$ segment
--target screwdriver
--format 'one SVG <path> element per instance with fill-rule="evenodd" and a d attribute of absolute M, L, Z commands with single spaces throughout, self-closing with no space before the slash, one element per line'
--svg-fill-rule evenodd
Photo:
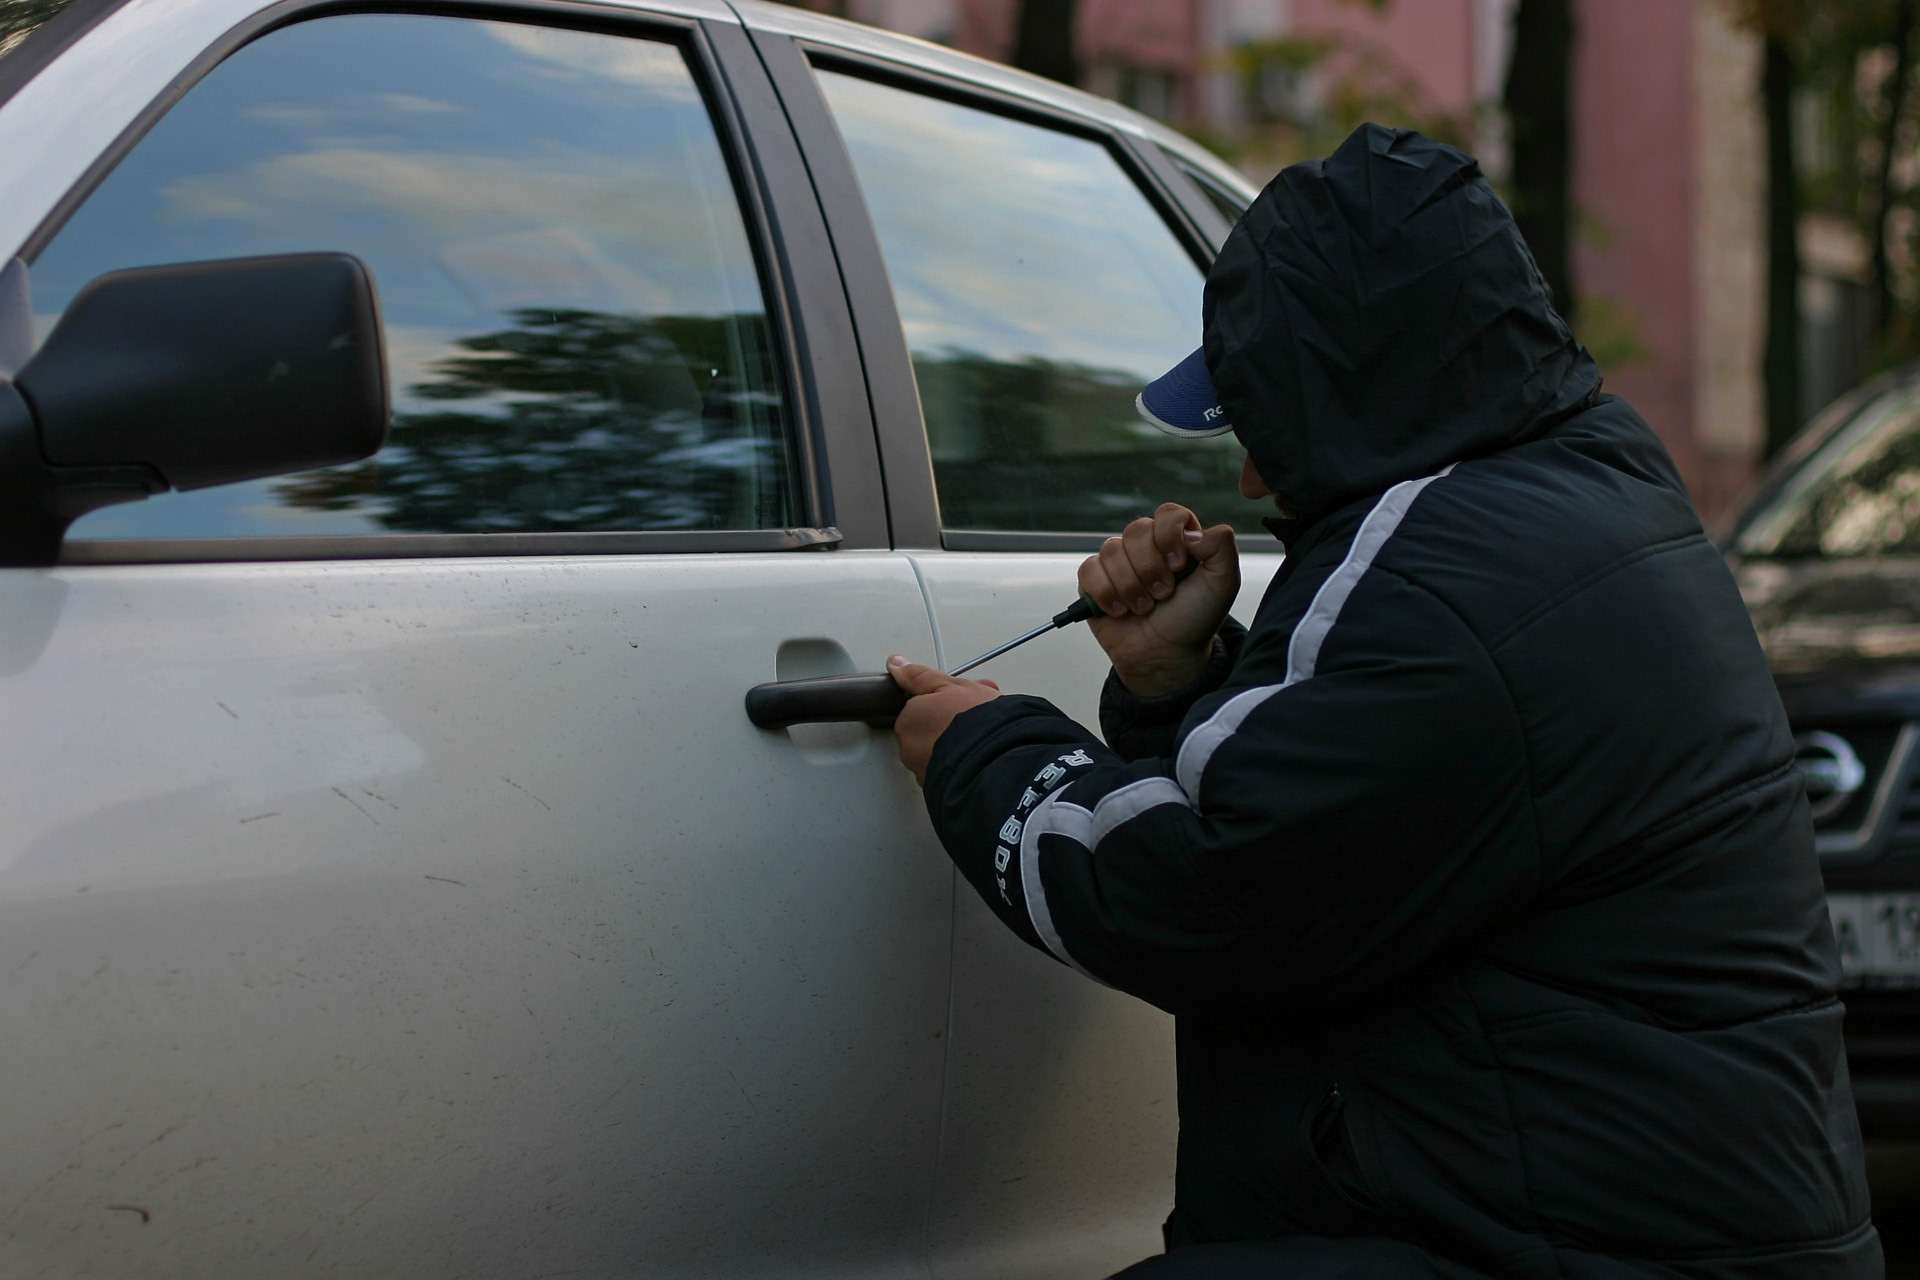
<path fill-rule="evenodd" d="M 1069 606 L 1053 616 L 1051 620 L 973 659 L 950 670 L 947 675 L 958 676 L 1034 639 L 1051 631 L 1103 616 L 1103 612 L 1090 596 L 1083 594 Z M 1198 561 L 1189 553 L 1187 565 L 1173 575 L 1176 585 L 1192 574 L 1198 567 Z"/>
<path fill-rule="evenodd" d="M 744 707 L 751 722 L 764 730 L 782 730 L 801 723 L 861 722 L 889 728 L 909 697 L 890 673 L 814 677 L 758 684 L 747 691 Z M 954 669 L 950 674 L 959 675 L 1050 631 L 1101 616 L 1102 611 L 1084 594 L 1046 623 Z M 1173 576 L 1176 584 L 1191 575 L 1199 565 L 1191 556 L 1187 565 Z"/>

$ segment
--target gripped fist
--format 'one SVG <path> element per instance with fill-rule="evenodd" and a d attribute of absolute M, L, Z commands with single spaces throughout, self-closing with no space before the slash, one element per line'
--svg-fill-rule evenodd
<path fill-rule="evenodd" d="M 999 686 L 991 680 L 972 680 L 953 676 L 895 655 L 888 659 L 888 670 L 900 687 L 911 695 L 894 725 L 901 762 L 923 787 L 928 763 L 936 742 L 955 716 L 970 708 L 1000 696 Z"/>
<path fill-rule="evenodd" d="M 1201 529 L 1198 518 L 1183 505 L 1161 504 L 1153 516 L 1136 519 L 1080 566 L 1079 587 L 1103 613 L 1088 624 L 1126 688 L 1139 696 L 1159 696 L 1175 692 L 1199 678 L 1212 652 L 1212 643 L 1240 588 L 1236 539 L 1230 525 Z M 1173 579 L 1191 561 L 1197 562 L 1195 573 L 1177 584 Z"/>

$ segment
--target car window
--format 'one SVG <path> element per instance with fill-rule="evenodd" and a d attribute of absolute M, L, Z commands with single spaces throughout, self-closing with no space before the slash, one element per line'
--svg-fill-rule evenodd
<path fill-rule="evenodd" d="M 152 538 L 410 532 L 457 533 L 781 528 L 796 523 L 785 398 L 774 357 L 757 269 L 722 148 L 692 71 L 677 45 L 645 39 L 462 18 L 377 14 L 320 18 L 272 33 L 222 62 L 170 111 L 76 212 L 31 267 L 37 325 L 44 335 L 79 288 L 103 271 L 148 264 L 302 251 L 346 251 L 369 264 L 381 299 L 396 414 L 390 445 L 364 463 L 115 506 L 80 519 L 74 538 Z"/>
<path fill-rule="evenodd" d="M 1746 519 L 1735 539 L 1735 548 L 1743 555 L 1771 557 L 1857 557 L 1888 554 L 1920 554 L 1920 381 L 1907 381 L 1870 400 L 1775 490 L 1773 497 Z"/>
<path fill-rule="evenodd" d="M 1140 419 L 1133 406 L 1138 391 L 1199 345 L 1203 272 L 1114 154 L 1099 141 L 846 74 L 822 70 L 820 80 L 851 154 L 880 242 L 909 344 L 931 450 L 942 522 L 947 530 L 1105 532 L 1169 499 L 1190 505 L 1205 519 L 1253 529 L 1272 509 L 1237 497 L 1241 451 L 1230 435 L 1203 441 L 1173 441 Z"/>

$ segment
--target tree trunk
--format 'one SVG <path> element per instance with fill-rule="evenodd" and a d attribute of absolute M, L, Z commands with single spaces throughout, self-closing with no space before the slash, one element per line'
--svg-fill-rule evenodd
<path fill-rule="evenodd" d="M 1015 67 L 1069 84 L 1078 84 L 1079 72 L 1074 39 L 1075 0 L 1021 0 L 1012 62 Z"/>
<path fill-rule="evenodd" d="M 1770 36 L 1765 42 L 1762 86 L 1767 138 L 1767 261 L 1768 299 L 1764 375 L 1766 391 L 1767 456 L 1778 453 L 1800 426 L 1800 395 L 1798 206 L 1792 121 L 1794 72 L 1791 52 L 1781 40 Z"/>
<path fill-rule="evenodd" d="M 1514 15 L 1513 50 L 1503 96 L 1511 133 L 1511 178 L 1516 222 L 1552 292 L 1555 307 L 1571 324 L 1576 306 L 1571 264 L 1571 70 L 1575 32 L 1571 0 L 1520 0 Z"/>
<path fill-rule="evenodd" d="M 1873 238 L 1872 273 L 1876 304 L 1876 326 L 1883 343 L 1888 336 L 1894 317 L 1895 301 L 1892 288 L 1888 245 L 1889 223 L 1893 202 L 1891 170 L 1910 77 L 1910 48 L 1915 18 L 1915 0 L 1899 0 L 1895 8 L 1893 43 L 1896 58 L 1884 95 L 1887 113 L 1882 134 L 1876 189 L 1877 203 Z"/>

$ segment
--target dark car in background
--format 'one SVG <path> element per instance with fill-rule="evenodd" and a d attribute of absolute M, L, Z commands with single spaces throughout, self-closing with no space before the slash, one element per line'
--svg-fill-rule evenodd
<path fill-rule="evenodd" d="M 1920 1135 L 1920 366 L 1871 381 L 1827 409 L 1796 438 L 1727 537 L 1726 548 L 1785 701 L 1807 785 L 1843 973 L 1848 1053 L 1863 1127 L 1869 1138 Z"/>

